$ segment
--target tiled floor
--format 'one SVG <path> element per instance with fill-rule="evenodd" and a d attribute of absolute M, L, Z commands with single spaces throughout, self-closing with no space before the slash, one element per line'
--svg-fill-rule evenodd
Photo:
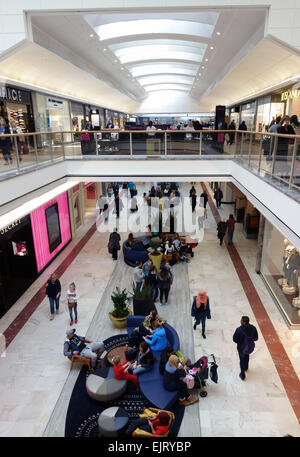
<path fill-rule="evenodd" d="M 215 221 L 209 209 L 205 229 L 205 238 L 196 250 L 195 257 L 188 266 L 190 297 L 197 293 L 200 287 L 207 290 L 211 301 L 212 319 L 207 322 L 207 339 L 203 341 L 199 327 L 194 333 L 195 357 L 215 353 L 219 367 L 219 384 L 209 383 L 207 388 L 208 396 L 192 407 L 199 408 L 201 436 L 281 436 L 287 433 L 300 437 L 300 428 L 259 327 L 259 339 L 254 353 L 251 357 L 250 370 L 244 383 L 238 377 L 238 357 L 232 335 L 243 313 L 249 315 L 252 323 L 258 325 L 231 259 L 225 246 L 220 247 L 216 235 Z M 50 323 L 48 300 L 44 299 L 9 345 L 5 357 L 0 358 L 0 436 L 42 436 L 65 384 L 77 378 L 78 366 L 69 374 L 70 363 L 62 355 L 65 331 L 69 324 L 69 318 L 64 302 L 61 303 L 61 313 Z M 101 310 L 98 306 L 116 266 L 107 252 L 108 234 L 96 231 L 61 276 L 63 291 L 74 279 L 80 295 L 78 333 L 85 334 L 95 316 L 101 316 Z M 246 240 L 238 223 L 234 238 L 235 245 L 240 256 L 298 376 L 300 372 L 300 348 L 295 349 L 299 333 L 288 330 L 279 312 L 258 275 L 254 271 L 256 240 Z M 0 331 L 4 332 L 44 283 L 50 273 L 58 268 L 95 221 L 96 211 L 85 228 L 80 231 L 78 239 L 73 241 L 0 321 Z M 219 211 L 222 216 L 227 216 L 231 208 L 224 204 Z M 182 194 L 187 196 L 190 185 L 181 184 Z M 187 326 L 191 328 L 192 319 L 186 314 L 182 318 L 190 320 Z M 113 331 L 109 320 L 106 331 Z M 64 431 L 60 428 L 56 435 L 62 436 Z M 59 400 L 68 402 L 66 395 Z M 188 413 L 183 421 L 190 420 Z M 138 189 L 141 196 L 144 187 Z M 198 196 L 201 189 L 197 184 Z"/>

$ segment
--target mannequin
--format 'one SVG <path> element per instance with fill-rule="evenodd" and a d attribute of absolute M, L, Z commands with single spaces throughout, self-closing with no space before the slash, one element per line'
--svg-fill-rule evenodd
<path fill-rule="evenodd" d="M 278 284 L 282 287 L 286 286 L 288 282 L 288 278 L 289 272 L 287 267 L 288 265 L 288 261 L 290 254 L 291 250 L 295 248 L 289 243 L 290 242 L 286 239 L 284 239 L 284 247 L 285 245 L 284 251 L 282 267 L 283 271 L 283 278 L 278 279 Z"/>

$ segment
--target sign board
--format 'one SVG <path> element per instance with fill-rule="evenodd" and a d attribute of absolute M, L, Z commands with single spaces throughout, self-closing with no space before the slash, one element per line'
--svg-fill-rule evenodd
<path fill-rule="evenodd" d="M 289 99 L 299 98 L 300 96 L 300 89 L 291 90 L 293 89 L 285 91 L 281 95 L 281 101 L 287 101 Z"/>
<path fill-rule="evenodd" d="M 47 107 L 52 108 L 59 109 L 63 110 L 64 108 L 63 100 L 54 98 L 52 97 L 47 97 Z"/>

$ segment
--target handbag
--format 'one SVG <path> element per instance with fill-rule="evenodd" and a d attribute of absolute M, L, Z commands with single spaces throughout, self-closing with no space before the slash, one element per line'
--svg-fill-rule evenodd
<path fill-rule="evenodd" d="M 82 133 L 81 136 L 81 140 L 84 141 L 90 141 L 90 137 L 89 133 Z"/>
<path fill-rule="evenodd" d="M 75 307 L 76 302 L 68 300 L 68 308 L 70 309 Z"/>

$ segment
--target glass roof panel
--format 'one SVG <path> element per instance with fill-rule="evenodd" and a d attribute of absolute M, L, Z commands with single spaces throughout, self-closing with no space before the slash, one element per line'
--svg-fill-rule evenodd
<path fill-rule="evenodd" d="M 158 19 L 143 19 L 145 20 L 140 20 L 116 22 L 100 25 L 94 28 L 96 32 L 99 36 L 100 40 L 106 40 L 119 37 L 144 34 L 163 33 L 170 34 L 168 33 L 178 34 L 193 35 L 207 38 L 211 38 L 214 29 L 214 25 L 198 22 L 174 20 Z"/>
<path fill-rule="evenodd" d="M 198 67 L 197 65 L 181 64 L 179 65 L 174 62 L 172 63 L 163 63 L 140 65 L 129 66 L 129 69 L 133 77 L 137 77 L 145 75 L 152 75 L 165 73 L 172 74 L 170 73 L 177 74 L 195 76 L 197 72 Z"/>
<path fill-rule="evenodd" d="M 144 85 L 154 84 L 159 83 L 173 83 L 192 84 L 193 82 L 194 77 L 187 76 L 167 74 L 160 74 L 162 75 L 157 75 L 149 76 L 138 78 L 139 83 L 143 86 Z"/>
<path fill-rule="evenodd" d="M 188 60 L 200 63 L 204 54 L 205 50 L 203 49 L 195 51 L 196 48 L 190 48 L 186 46 L 179 47 L 181 46 L 157 45 L 149 45 L 145 46 L 137 46 L 126 48 L 120 49 L 115 52 L 116 55 L 122 63 L 126 63 L 138 61 L 151 60 L 167 59 L 176 60 Z"/>
<path fill-rule="evenodd" d="M 173 90 L 171 89 L 187 91 L 189 92 L 191 87 L 188 85 L 171 83 L 169 84 L 153 84 L 146 86 L 144 86 L 144 89 L 148 92 L 154 91 L 157 90 Z"/>
<path fill-rule="evenodd" d="M 180 49 L 185 50 L 187 49 L 191 51 L 196 52 L 202 53 L 207 47 L 206 43 L 199 41 L 188 40 L 166 39 L 157 39 L 154 34 L 153 39 L 147 40 L 137 40 L 125 41 L 108 45 L 109 48 L 114 52 L 120 50 L 124 48 L 129 48 L 135 46 L 166 46 L 175 47 L 179 50 Z"/>

